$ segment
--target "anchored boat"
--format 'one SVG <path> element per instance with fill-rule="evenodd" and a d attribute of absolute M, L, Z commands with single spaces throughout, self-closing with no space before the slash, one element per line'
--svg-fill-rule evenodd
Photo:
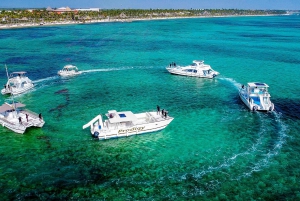
<path fill-rule="evenodd" d="M 37 114 L 29 110 L 24 109 L 25 105 L 21 103 L 14 103 L 10 104 L 8 103 L 4 103 L 0 108 L 0 122 L 3 127 L 6 127 L 11 130 L 17 133 L 23 134 L 28 127 L 43 127 L 44 123 L 45 123 L 41 115 L 42 114 Z"/>
<path fill-rule="evenodd" d="M 101 139 L 105 139 L 121 137 L 129 136 L 157 131 L 164 129 L 174 118 L 167 115 L 167 112 L 159 113 L 161 112 L 149 112 L 139 113 L 135 114 L 130 111 L 117 112 L 116 110 L 110 110 L 106 115 L 107 119 L 103 121 L 101 114 L 97 116 L 88 123 L 83 126 L 83 129 L 90 127 L 90 130 L 93 137 Z"/>
<path fill-rule="evenodd" d="M 172 74 L 180 75 L 185 76 L 197 77 L 202 78 L 213 78 L 218 75 L 220 73 L 212 69 L 210 65 L 204 64 L 204 61 L 202 61 L 194 60 L 192 64 L 187 66 L 182 67 L 180 66 L 176 66 L 176 64 L 174 63 L 170 64 L 166 69 Z"/>
<path fill-rule="evenodd" d="M 242 86 L 239 91 L 239 95 L 242 100 L 247 106 L 250 110 L 257 111 L 273 111 L 274 109 L 274 104 L 270 101 L 270 97 L 271 97 L 268 91 L 268 85 L 264 83 L 255 82 L 251 82 L 247 84 L 247 86 L 242 85 Z"/>
<path fill-rule="evenodd" d="M 6 84 L 4 85 L 4 89 L 1 90 L 2 95 L 6 94 L 10 94 L 14 95 L 23 93 L 29 90 L 34 87 L 34 86 L 31 80 L 26 76 L 26 72 L 23 71 L 19 72 L 14 72 L 9 75 L 11 76 L 8 76 L 7 67 L 6 68 L 7 76 L 8 80 Z"/>
<path fill-rule="evenodd" d="M 68 65 L 64 66 L 62 70 L 58 71 L 58 75 L 63 76 L 72 76 L 76 75 L 81 74 L 81 73 L 76 66 L 72 65 Z"/>

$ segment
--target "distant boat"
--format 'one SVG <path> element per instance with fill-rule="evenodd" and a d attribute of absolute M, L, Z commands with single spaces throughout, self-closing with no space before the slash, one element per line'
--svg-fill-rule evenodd
<path fill-rule="evenodd" d="M 2 95 L 6 94 L 10 94 L 14 95 L 23 93 L 29 90 L 34 87 L 34 86 L 31 80 L 26 76 L 26 72 L 23 71 L 19 72 L 14 72 L 9 75 L 8 77 L 7 66 L 6 69 L 8 80 L 6 84 L 4 85 L 4 89 L 1 90 Z"/>
<path fill-rule="evenodd" d="M 81 73 L 76 66 L 72 65 L 68 65 L 64 66 L 62 70 L 58 71 L 58 75 L 63 76 L 72 76 L 76 75 L 81 74 Z"/>
<path fill-rule="evenodd" d="M 219 73 L 219 72 L 213 70 L 210 65 L 204 64 L 204 61 L 194 60 L 192 64 L 187 66 L 182 67 L 180 66 L 176 66 L 176 64 L 174 63 L 170 64 L 166 69 L 172 74 L 180 75 L 185 76 L 195 77 L 204 78 L 213 78 L 220 74 Z"/>
<path fill-rule="evenodd" d="M 158 131 L 164 129 L 174 118 L 169 116 L 165 113 L 163 114 L 155 112 L 147 112 L 135 114 L 130 111 L 117 112 L 116 110 L 110 110 L 106 115 L 108 119 L 103 121 L 101 115 L 97 116 L 88 123 L 83 126 L 83 130 L 84 129 L 90 126 L 90 130 L 93 137 L 100 139 L 107 139 L 112 138 L 123 137 L 140 134 Z"/>
<path fill-rule="evenodd" d="M 21 103 L 14 103 L 10 104 L 8 103 L 4 103 L 0 108 L 0 124 L 4 127 L 6 127 L 11 130 L 17 133 L 23 134 L 26 130 L 27 128 L 32 127 L 43 127 L 43 126 L 45 122 L 42 118 L 41 114 L 39 115 L 31 111 L 24 109 L 25 105 Z"/>
<path fill-rule="evenodd" d="M 270 101 L 270 97 L 271 97 L 268 91 L 268 85 L 264 83 L 255 82 L 251 82 L 247 84 L 247 86 L 242 85 L 242 86 L 239 91 L 239 95 L 241 99 L 247 106 L 250 110 L 255 111 L 273 111 L 274 109 L 274 104 Z"/>

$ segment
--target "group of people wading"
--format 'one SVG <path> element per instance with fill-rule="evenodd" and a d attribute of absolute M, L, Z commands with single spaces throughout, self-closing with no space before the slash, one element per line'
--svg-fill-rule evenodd
<path fill-rule="evenodd" d="M 157 105 L 157 114 L 161 114 L 163 116 L 161 117 L 167 118 L 168 112 L 169 111 L 167 111 L 164 109 L 163 108 L 160 112 L 160 106 Z"/>

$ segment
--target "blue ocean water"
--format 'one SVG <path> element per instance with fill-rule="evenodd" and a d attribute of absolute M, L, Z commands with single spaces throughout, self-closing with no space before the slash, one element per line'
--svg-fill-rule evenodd
<path fill-rule="evenodd" d="M 103 23 L 1 30 L 0 37 L 0 83 L 6 83 L 5 63 L 10 72 L 24 70 L 36 85 L 34 90 L 14 98 L 27 105 L 28 109 L 43 114 L 46 124 L 42 129 L 32 128 L 23 135 L 16 134 L 5 128 L 0 127 L 0 195 L 5 200 L 55 200 L 59 199 L 92 200 L 294 200 L 300 199 L 299 177 L 300 173 L 299 144 L 300 108 L 299 104 L 300 78 L 300 18 L 296 15 L 285 16 L 210 18 L 140 21 L 129 23 Z M 82 131 L 82 126 L 98 114 L 103 114 L 112 109 L 142 112 L 156 109 L 156 104 L 167 110 L 174 120 L 166 129 L 154 133 L 111 140 L 99 141 L 92 139 L 88 129 Z M 248 82 L 266 82 L 270 87 L 271 99 L 275 105 L 276 112 L 268 113 L 250 112 L 238 96 L 238 87 Z M 213 80 L 170 75 L 165 69 L 172 61 L 181 66 L 189 64 L 195 59 L 204 61 L 221 74 Z M 71 78 L 61 78 L 56 74 L 66 63 L 75 65 L 85 73 Z M 1 96 L 1 104 L 11 98 L 7 96 Z"/>

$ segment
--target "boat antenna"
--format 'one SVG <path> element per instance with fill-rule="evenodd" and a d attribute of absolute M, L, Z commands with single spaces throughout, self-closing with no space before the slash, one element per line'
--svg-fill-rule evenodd
<path fill-rule="evenodd" d="M 9 79 L 8 70 L 7 69 L 7 65 L 5 63 L 6 72 L 8 80 Z"/>
<path fill-rule="evenodd" d="M 14 101 L 14 96 L 12 92 L 12 90 L 11 90 L 12 104 L 14 109 L 16 110 L 16 103 Z M 8 69 L 7 71 L 7 66 L 5 63 L 6 72 L 8 80 L 9 80 Z M 8 83 L 8 85 L 9 85 L 9 84 Z"/>

